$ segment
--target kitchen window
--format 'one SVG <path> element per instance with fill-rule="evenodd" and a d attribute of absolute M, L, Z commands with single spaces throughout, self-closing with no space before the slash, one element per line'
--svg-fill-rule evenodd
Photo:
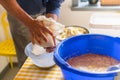
<path fill-rule="evenodd" d="M 105 5 L 103 6 L 101 4 L 100 0 L 96 4 L 92 4 L 93 5 L 89 4 L 88 0 L 72 0 L 72 7 L 71 10 L 73 10 L 73 11 L 120 11 L 120 5 L 118 4 L 117 5 L 110 5 L 108 6 L 108 5 Z M 107 0 L 108 2 L 109 0 Z M 120 0 L 117 0 L 120 1 Z M 120 3 L 120 2 L 119 3 Z"/>

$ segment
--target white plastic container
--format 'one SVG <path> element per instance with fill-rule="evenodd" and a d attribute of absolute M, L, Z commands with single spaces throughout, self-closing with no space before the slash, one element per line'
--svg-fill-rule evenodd
<path fill-rule="evenodd" d="M 29 43 L 25 48 L 25 52 L 26 56 L 30 57 L 31 61 L 32 59 L 33 64 L 34 64 L 39 67 L 42 68 L 49 68 L 54 66 L 55 64 L 53 57 L 54 52 L 49 53 L 45 51 L 41 50 L 38 51 L 40 51 L 39 54 L 39 55 L 34 54 L 33 52 L 32 54 L 32 47 L 33 47 L 32 43 Z M 42 48 L 41 47 L 41 49 L 42 49 Z"/>
<path fill-rule="evenodd" d="M 105 12 L 103 13 L 96 13 L 91 16 L 89 25 L 90 27 L 90 33 L 97 33 L 109 35 L 114 36 L 119 36 L 120 38 L 120 13 Z"/>

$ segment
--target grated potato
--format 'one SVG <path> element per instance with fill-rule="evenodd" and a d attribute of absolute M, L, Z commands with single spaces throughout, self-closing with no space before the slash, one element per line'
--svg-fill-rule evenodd
<path fill-rule="evenodd" d="M 72 36 L 83 34 L 87 33 L 86 29 L 79 27 L 65 27 L 62 33 L 58 36 L 57 37 L 58 39 L 63 40 Z"/>

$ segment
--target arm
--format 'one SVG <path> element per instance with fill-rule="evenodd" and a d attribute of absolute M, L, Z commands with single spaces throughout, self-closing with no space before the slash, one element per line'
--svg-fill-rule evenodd
<path fill-rule="evenodd" d="M 54 39 L 53 33 L 45 27 L 44 27 L 41 25 L 43 24 L 38 21 L 34 19 L 30 16 L 20 7 L 16 1 L 17 0 L 0 0 L 1 5 L 9 12 L 20 21 L 28 28 L 31 34 L 32 39 L 31 37 L 33 43 L 35 43 L 35 40 L 39 42 L 41 45 L 41 42 L 42 44 L 41 39 L 45 39 L 43 40 L 48 41 L 46 35 L 46 33 L 50 34 L 53 38 Z"/>
<path fill-rule="evenodd" d="M 25 12 L 24 11 L 18 4 L 16 1 L 17 0 L 0 0 L 0 2 L 4 8 L 14 16 L 24 24 L 26 25 L 32 22 L 33 20 L 31 16 L 30 16 Z M 27 27 L 28 27 L 28 26 L 27 25 Z"/>
<path fill-rule="evenodd" d="M 51 17 L 55 20 L 57 21 L 58 19 L 58 17 L 60 13 L 60 9 L 61 3 L 65 0 L 50 0 L 47 2 L 46 9 L 46 15 L 47 17 Z M 55 47 L 49 47 L 51 48 L 46 48 L 46 51 L 49 52 L 53 51 Z"/>

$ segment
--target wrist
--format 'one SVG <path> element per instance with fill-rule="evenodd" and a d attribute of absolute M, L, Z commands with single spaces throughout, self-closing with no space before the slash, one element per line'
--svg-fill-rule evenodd
<path fill-rule="evenodd" d="M 36 19 L 30 18 L 28 19 L 27 19 L 23 22 L 26 26 L 27 27 L 29 28 L 30 27 L 34 24 L 35 20 Z"/>

